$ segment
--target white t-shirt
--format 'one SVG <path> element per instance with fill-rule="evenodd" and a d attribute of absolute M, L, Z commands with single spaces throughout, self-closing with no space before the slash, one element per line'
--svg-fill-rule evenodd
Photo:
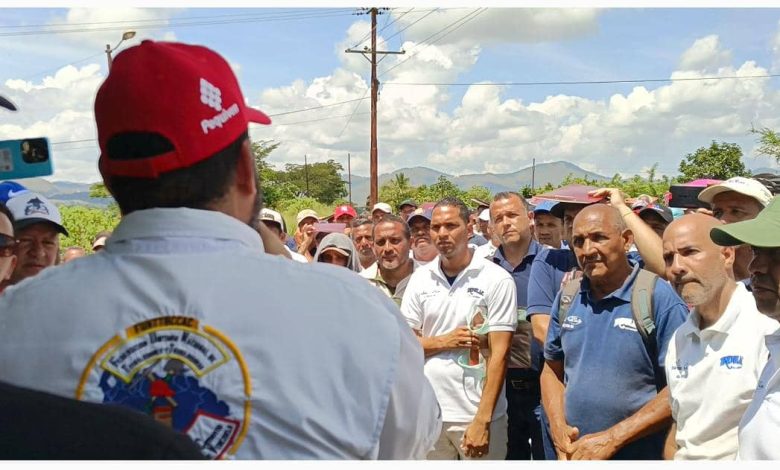
<path fill-rule="evenodd" d="M 767 361 L 768 351 L 764 343 L 764 336 L 776 330 L 780 324 L 757 311 L 753 296 L 738 282 L 736 288 L 722 316 L 710 327 L 699 330 L 700 317 L 694 309 L 684 324 L 679 327 L 669 345 L 665 363 L 666 375 L 670 390 L 672 415 L 677 425 L 676 441 L 679 448 L 674 459 L 692 460 L 697 459 L 734 459 L 738 449 L 737 429 L 739 421 L 749 404 L 761 372 Z"/>
<path fill-rule="evenodd" d="M 119 403 L 144 412 L 188 434 L 208 457 L 259 459 L 385 459 L 424 458 L 440 435 L 441 423 L 436 398 L 423 373 L 423 351 L 394 303 L 350 271 L 324 263 L 305 265 L 263 253 L 262 240 L 251 227 L 223 213 L 189 209 L 150 209 L 125 215 L 102 252 L 57 266 L 6 290 L 0 298 L 0 372 L 6 382 L 73 398 L 104 403 Z"/>
<path fill-rule="evenodd" d="M 751 402 L 739 424 L 739 451 L 737 459 L 742 460 L 780 460 L 780 445 L 778 445 L 778 433 L 780 429 L 780 328 L 773 333 L 765 337 L 765 343 L 770 353 L 770 358 L 759 380 Z"/>
<path fill-rule="evenodd" d="M 285 244 L 285 247 L 291 256 L 292 260 L 302 263 L 307 263 L 309 262 L 306 257 L 292 250 L 288 247 Z"/>
<path fill-rule="evenodd" d="M 495 246 L 490 240 L 489 242 L 483 245 L 476 247 L 474 251 L 474 256 L 482 258 L 491 259 L 499 247 Z"/>
<path fill-rule="evenodd" d="M 460 326 L 465 326 L 478 306 L 487 310 L 488 332 L 506 331 L 515 332 L 517 319 L 516 294 L 514 281 L 506 271 L 483 258 L 472 256 L 471 262 L 456 278 L 451 287 L 438 262 L 419 267 L 412 275 L 403 299 L 401 310 L 411 328 L 420 331 L 423 337 L 443 336 Z M 472 422 L 481 399 L 481 376 L 475 371 L 468 371 L 458 364 L 458 358 L 467 348 L 442 352 L 425 358 L 425 373 L 434 389 L 442 411 L 444 422 Z M 507 406 L 505 395 L 501 391 L 494 410 L 493 421 L 505 415 Z"/>

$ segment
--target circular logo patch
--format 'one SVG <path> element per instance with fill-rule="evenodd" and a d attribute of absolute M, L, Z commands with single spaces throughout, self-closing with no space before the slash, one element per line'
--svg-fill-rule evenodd
<path fill-rule="evenodd" d="M 235 346 L 225 335 L 193 318 L 180 316 L 168 316 L 155 318 L 138 323 L 113 337 L 96 352 L 84 370 L 76 394 L 77 399 L 121 405 L 146 413 L 158 421 L 188 435 L 201 449 L 204 455 L 216 459 L 234 454 L 242 443 L 250 415 L 251 382 L 243 358 Z"/>

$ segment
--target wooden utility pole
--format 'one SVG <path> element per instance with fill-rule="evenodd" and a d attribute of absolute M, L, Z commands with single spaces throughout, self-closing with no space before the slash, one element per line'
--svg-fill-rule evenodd
<path fill-rule="evenodd" d="M 376 17 L 388 8 L 379 8 L 373 7 L 368 9 L 364 9 L 363 14 L 367 13 L 371 15 L 371 48 L 366 47 L 362 50 L 348 49 L 344 52 L 351 53 L 360 53 L 370 61 L 371 65 L 371 124 L 370 157 L 370 185 L 369 206 L 376 204 L 378 197 L 378 177 L 377 173 L 378 163 L 377 122 L 377 106 L 379 82 L 377 78 L 377 62 L 376 58 L 377 54 L 404 54 L 404 51 L 376 51 L 376 28 L 377 24 Z M 370 59 L 366 54 L 370 54 Z"/>
<path fill-rule="evenodd" d="M 348 155 L 348 177 L 349 199 L 349 203 L 352 207 L 353 204 L 352 199 L 352 192 L 351 171 L 351 156 L 349 152 Z"/>
<path fill-rule="evenodd" d="M 533 158 L 532 161 L 532 177 L 531 186 L 532 192 L 535 188 L 535 158 Z"/>

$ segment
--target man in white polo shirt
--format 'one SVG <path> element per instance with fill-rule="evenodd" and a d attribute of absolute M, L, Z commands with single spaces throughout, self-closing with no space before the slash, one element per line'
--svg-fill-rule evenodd
<path fill-rule="evenodd" d="M 780 321 L 780 197 L 776 197 L 755 219 L 717 227 L 710 232 L 711 239 L 720 245 L 728 246 L 747 244 L 752 248 L 753 256 L 750 266 L 752 291 L 759 311 L 770 318 Z M 780 448 L 777 437 L 780 432 L 780 327 L 772 333 L 765 336 L 761 341 L 769 350 L 770 358 L 759 379 L 750 405 L 739 423 L 739 452 L 737 458 L 745 460 L 780 460 Z"/>
<path fill-rule="evenodd" d="M 0 371 L 7 382 L 81 400 L 130 407 L 190 436 L 204 455 L 217 459 L 399 459 L 424 457 L 439 435 L 441 420 L 435 395 L 424 375 L 422 348 L 393 303 L 353 273 L 321 263 L 306 266 L 263 253 L 264 243 L 255 230 L 260 203 L 258 179 L 248 134 L 249 122 L 271 124 L 268 116 L 247 106 L 230 66 L 218 53 L 201 46 L 147 40 L 118 54 L 95 100 L 100 171 L 123 216 L 103 250 L 77 262 L 49 269 L 7 291 L 0 299 Z"/>
<path fill-rule="evenodd" d="M 437 203 L 432 213 L 431 236 L 440 253 L 439 261 L 418 268 L 412 275 L 402 302 L 401 311 L 417 334 L 425 354 L 425 372 L 433 387 L 442 410 L 443 429 L 434 450 L 428 455 L 428 459 L 457 459 L 484 458 L 503 461 L 507 451 L 507 403 L 504 394 L 504 381 L 508 353 L 517 322 L 515 285 L 509 273 L 487 260 L 476 256 L 467 246 L 469 210 L 458 198 L 445 198 Z"/>
<path fill-rule="evenodd" d="M 717 246 L 710 238 L 710 229 L 724 225 L 719 220 L 705 214 L 690 214 L 672 222 L 664 232 L 663 241 L 667 278 L 677 292 L 693 309 L 685 323 L 678 328 L 669 346 L 665 360 L 665 369 L 670 392 L 672 416 L 676 424 L 674 459 L 695 460 L 734 459 L 738 449 L 737 429 L 740 419 L 751 401 L 760 373 L 767 361 L 768 351 L 763 341 L 764 336 L 776 330 L 780 325 L 758 312 L 753 296 L 742 284 L 735 281 L 732 269 L 734 262 L 734 248 Z"/>

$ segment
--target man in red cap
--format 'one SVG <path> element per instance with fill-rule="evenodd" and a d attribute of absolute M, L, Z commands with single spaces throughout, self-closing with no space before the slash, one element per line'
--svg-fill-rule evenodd
<path fill-rule="evenodd" d="M 100 150 L 99 169 L 123 216 L 102 252 L 42 273 L 8 291 L 0 301 L 0 369 L 8 382 L 85 400 L 122 405 L 150 414 L 161 387 L 151 388 L 158 377 L 169 377 L 163 399 L 172 398 L 176 405 L 160 417 L 177 431 L 187 434 L 207 457 L 251 459 L 385 459 L 422 458 L 433 445 L 442 426 L 436 397 L 423 372 L 423 351 L 393 302 L 352 273 L 319 263 L 306 266 L 263 254 L 264 242 L 255 230 L 260 201 L 255 163 L 248 137 L 248 123 L 270 124 L 268 116 L 247 106 L 231 68 L 221 56 L 205 47 L 174 43 L 145 41 L 118 54 L 96 97 L 95 112 Z"/>

